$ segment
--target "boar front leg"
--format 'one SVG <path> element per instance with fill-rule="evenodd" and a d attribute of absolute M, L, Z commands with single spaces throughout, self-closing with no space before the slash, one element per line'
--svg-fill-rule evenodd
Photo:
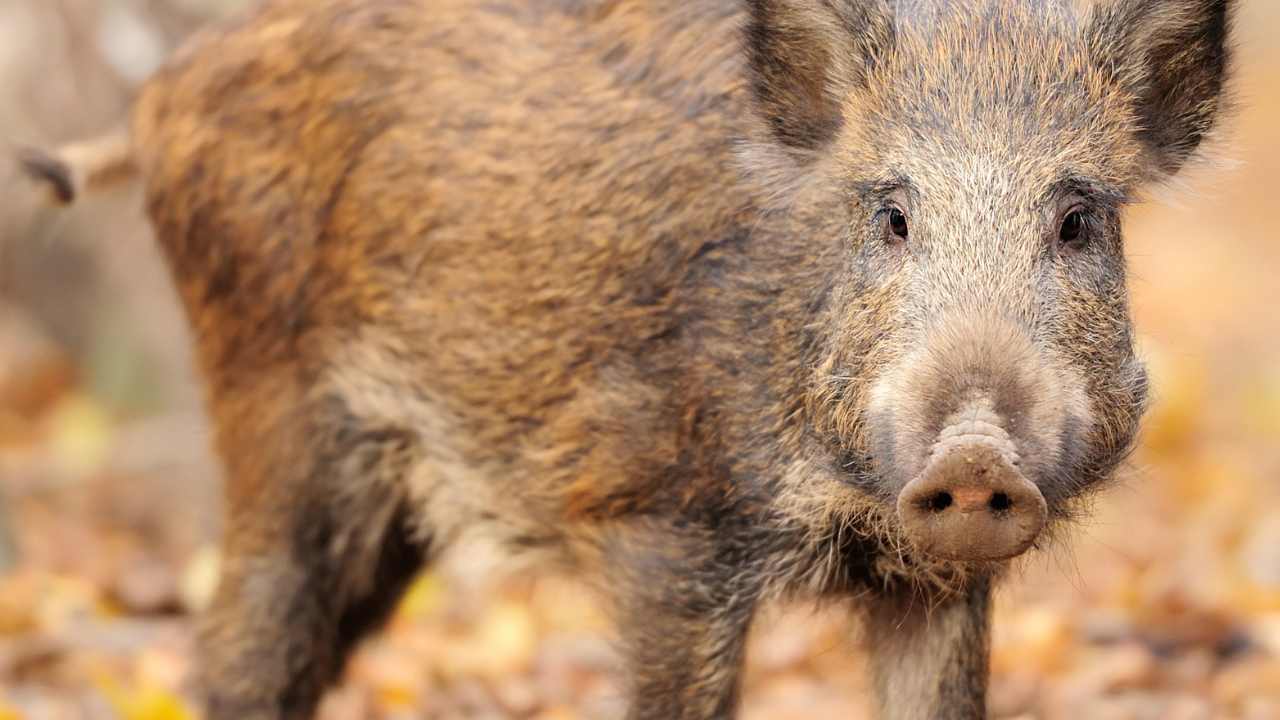
<path fill-rule="evenodd" d="M 416 456 L 416 437 L 401 429 L 373 425 L 352 416 L 339 398 L 276 405 L 276 414 L 269 403 L 223 395 L 214 399 L 228 477 L 229 501 L 223 578 L 200 632 L 200 678 L 209 720 L 303 720 L 311 717 L 324 689 L 338 677 L 345 659 L 362 636 L 382 622 L 425 559 L 428 547 L 405 495 L 404 476 Z"/>
<path fill-rule="evenodd" d="M 988 678 L 990 585 L 986 580 L 977 582 L 962 595 L 941 601 L 918 596 L 886 596 L 873 599 L 867 617 L 867 629 L 879 720 L 980 720 L 986 717 L 985 698 Z"/>
<path fill-rule="evenodd" d="M 738 701 L 745 642 L 760 589 L 759 573 L 733 559 L 745 557 L 730 549 L 732 540 L 682 528 L 634 533 L 614 545 L 608 555 L 610 589 L 621 635 L 630 690 L 629 720 L 717 720 L 734 717 Z"/>

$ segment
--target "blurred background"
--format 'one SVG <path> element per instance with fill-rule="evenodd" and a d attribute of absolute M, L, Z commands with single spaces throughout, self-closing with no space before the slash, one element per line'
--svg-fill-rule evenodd
<path fill-rule="evenodd" d="M 1136 460 L 1067 547 L 1026 562 L 998 596 L 991 700 L 994 717 L 1168 720 L 1280 717 L 1280 253 L 1280 2 L 1246 0 L 1238 30 L 1240 112 L 1213 165 L 1132 211 L 1127 223 L 1135 314 L 1154 379 L 1155 401 Z M 94 200 L 67 214 L 38 214 L 12 176 L 1 176 L 0 235 L 0 720 L 81 718 L 180 719 L 198 716 L 190 703 L 191 615 L 206 603 L 218 576 L 219 478 L 209 451 L 181 313 L 141 213 L 137 188 Z M 366 645 L 324 707 L 323 718 L 592 718 L 616 716 L 621 707 L 604 622 L 588 597 L 558 581 L 490 586 L 473 571 L 445 568 L 417 582 L 387 631 Z M 245 3 L 241 0 L 0 0 L 0 139 L 43 145 L 95 135 L 121 122 L 132 90 L 189 32 Z M 780 607 L 765 614 L 753 639 L 744 717 L 754 719 L 869 718 L 855 631 L 839 612 Z"/>

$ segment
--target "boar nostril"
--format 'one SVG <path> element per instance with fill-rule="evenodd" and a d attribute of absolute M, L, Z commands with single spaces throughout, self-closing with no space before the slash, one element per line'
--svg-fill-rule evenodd
<path fill-rule="evenodd" d="M 1006 494 L 1002 492 L 998 492 L 993 494 L 989 504 L 992 510 L 997 511 L 1006 511 L 1013 507 L 1013 503 L 1010 497 Z"/>
<path fill-rule="evenodd" d="M 930 496 L 927 502 L 928 508 L 935 512 L 940 512 L 946 509 L 952 505 L 953 499 L 950 493 L 943 491 Z"/>

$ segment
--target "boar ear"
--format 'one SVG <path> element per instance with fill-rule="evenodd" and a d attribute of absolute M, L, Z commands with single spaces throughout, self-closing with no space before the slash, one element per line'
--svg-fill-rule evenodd
<path fill-rule="evenodd" d="M 1100 63 L 1135 93 L 1141 137 L 1153 159 L 1156 171 L 1171 175 L 1180 168 L 1214 126 L 1226 102 L 1225 85 L 1228 77 L 1231 51 L 1229 37 L 1233 0 L 1115 0 L 1095 13 L 1090 30 L 1092 48 Z"/>
<path fill-rule="evenodd" d="M 752 88 L 760 115 L 775 140 L 792 149 L 812 151 L 834 136 L 842 123 L 840 107 L 844 95 L 860 83 L 892 44 L 892 28 L 882 0 L 750 0 L 750 15 L 745 34 Z"/>

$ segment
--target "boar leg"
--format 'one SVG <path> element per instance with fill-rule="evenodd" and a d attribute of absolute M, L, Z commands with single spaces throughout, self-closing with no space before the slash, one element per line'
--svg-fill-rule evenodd
<path fill-rule="evenodd" d="M 310 718 L 325 688 L 340 674 L 346 656 L 362 635 L 381 624 L 424 561 L 428 545 L 411 517 L 403 479 L 415 456 L 416 437 L 400 429 L 372 426 L 351 416 L 339 400 L 311 403 L 274 421 L 260 419 L 252 412 L 236 413 L 237 423 L 220 422 L 229 483 L 228 526 L 223 578 L 200 634 L 201 677 L 210 720 L 278 720 Z M 230 404 L 222 401 L 215 409 L 226 411 Z"/>
<path fill-rule="evenodd" d="M 939 601 L 919 596 L 887 596 L 874 599 L 866 618 L 879 720 L 981 720 L 986 717 L 985 698 L 988 677 L 990 584 L 980 580 L 963 595 Z"/>
<path fill-rule="evenodd" d="M 704 534 L 693 540 L 686 529 L 678 532 L 654 532 L 632 537 L 620 544 L 608 558 L 611 584 L 630 685 L 629 720 L 707 720 L 733 717 L 737 705 L 746 638 L 759 592 L 759 576 L 731 562 L 734 554 L 720 537 L 711 542 Z"/>

